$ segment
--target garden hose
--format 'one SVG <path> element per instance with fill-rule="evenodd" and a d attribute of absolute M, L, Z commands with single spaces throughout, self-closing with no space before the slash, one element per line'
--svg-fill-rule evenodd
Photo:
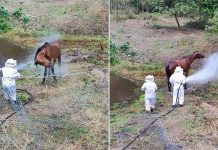
<path fill-rule="evenodd" d="M 152 124 L 153 125 L 157 120 L 161 119 L 161 118 L 166 116 L 172 112 L 177 108 L 175 107 L 173 107 L 173 108 L 163 115 L 160 116 L 153 121 L 147 126 L 143 129 L 143 131 L 138 134 L 138 135 L 134 137 L 134 139 L 130 142 L 123 148 L 122 149 L 122 150 L 126 150 L 135 140 L 146 133 Z M 180 83 L 180 85 L 177 92 L 176 105 L 179 103 L 179 91 L 183 81 Z"/>
<path fill-rule="evenodd" d="M 29 100 L 22 105 L 22 107 L 21 107 L 16 111 L 15 111 L 6 117 L 5 119 L 1 120 L 0 121 L 0 126 L 4 124 L 8 118 L 9 119 L 11 117 L 23 108 L 26 106 L 24 105 L 26 105 L 31 102 L 32 102 L 33 98 L 32 94 L 26 90 L 22 89 L 16 89 L 17 92 L 24 92 L 28 94 L 29 96 Z"/>

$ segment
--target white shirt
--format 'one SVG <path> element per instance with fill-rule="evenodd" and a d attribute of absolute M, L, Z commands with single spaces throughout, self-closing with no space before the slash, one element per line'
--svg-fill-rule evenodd
<path fill-rule="evenodd" d="M 178 72 L 180 73 L 175 73 L 171 76 L 169 80 L 170 80 L 170 83 L 175 87 L 173 88 L 178 88 L 182 82 L 182 84 L 185 84 L 185 75 L 184 77 L 183 72 Z"/>
<path fill-rule="evenodd" d="M 145 91 L 145 95 L 149 96 L 154 97 L 156 96 L 156 92 L 157 88 L 156 83 L 152 81 L 146 81 L 141 88 L 141 90 Z"/>
<path fill-rule="evenodd" d="M 5 67 L 2 68 L 3 76 L 2 80 L 2 84 L 5 86 L 11 86 L 16 85 L 15 82 L 16 78 L 19 77 L 20 77 L 20 73 L 18 73 L 16 69 L 13 69 L 15 68 L 5 66 Z"/>

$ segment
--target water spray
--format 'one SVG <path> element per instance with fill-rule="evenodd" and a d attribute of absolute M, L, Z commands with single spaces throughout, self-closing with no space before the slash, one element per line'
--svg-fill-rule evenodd
<path fill-rule="evenodd" d="M 61 39 L 61 35 L 57 33 L 52 33 L 47 36 L 43 37 L 38 41 L 41 41 L 37 44 L 40 46 L 41 46 L 46 42 L 51 43 L 52 42 L 56 42 L 60 40 Z"/>
<path fill-rule="evenodd" d="M 195 85 L 205 84 L 213 80 L 216 80 L 218 76 L 218 52 L 217 52 L 213 54 L 208 57 L 205 61 L 201 69 L 196 73 L 186 78 L 186 82 L 190 84 Z"/>

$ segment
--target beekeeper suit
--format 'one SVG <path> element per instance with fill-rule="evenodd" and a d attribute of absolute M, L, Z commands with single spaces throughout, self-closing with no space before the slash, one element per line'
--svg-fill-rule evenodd
<path fill-rule="evenodd" d="M 156 93 L 157 87 L 155 82 L 154 81 L 154 77 L 152 75 L 148 75 L 147 77 L 146 75 L 145 81 L 146 81 L 141 88 L 141 90 L 145 91 L 145 110 L 148 112 L 153 112 L 154 108 L 155 110 L 156 97 Z"/>
<path fill-rule="evenodd" d="M 17 77 L 20 77 L 20 75 L 15 68 L 17 64 L 16 61 L 17 60 L 12 59 L 8 59 L 5 64 L 5 67 L 2 68 L 3 77 L 2 78 L 2 82 L 4 93 L 6 99 L 11 101 L 12 102 L 16 102 L 16 83 L 15 81 Z"/>
<path fill-rule="evenodd" d="M 173 104 L 172 102 L 173 107 L 177 105 L 178 103 L 181 106 L 183 106 L 184 100 L 184 92 L 185 76 L 183 74 L 183 70 L 179 65 L 178 68 L 177 66 L 175 70 L 173 75 L 172 73 L 172 75 L 169 80 L 170 80 L 170 82 L 173 87 Z M 178 95 L 178 100 L 177 97 L 177 93 Z"/>

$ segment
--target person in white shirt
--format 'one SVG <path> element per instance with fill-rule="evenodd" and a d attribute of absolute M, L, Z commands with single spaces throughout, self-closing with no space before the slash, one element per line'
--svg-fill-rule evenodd
<path fill-rule="evenodd" d="M 174 72 L 174 75 L 173 73 L 169 80 L 173 88 L 173 100 L 172 107 L 175 107 L 178 103 L 180 107 L 182 107 L 184 102 L 184 92 L 185 76 L 183 74 L 183 69 L 180 66 L 176 67 L 176 68 Z"/>
<path fill-rule="evenodd" d="M 145 108 L 146 112 L 153 112 L 155 108 L 156 98 L 157 85 L 156 84 L 154 81 L 154 77 L 152 75 L 148 75 L 147 77 L 146 75 L 145 81 L 146 81 L 141 88 L 141 90 L 145 91 Z"/>
<path fill-rule="evenodd" d="M 18 101 L 16 99 L 16 78 L 20 77 L 20 72 L 19 74 L 15 68 L 17 64 L 16 60 L 15 60 L 11 58 L 7 60 L 4 67 L 2 69 L 3 76 L 2 79 L 2 84 L 4 92 L 5 98 L 12 103 L 17 103 Z"/>

